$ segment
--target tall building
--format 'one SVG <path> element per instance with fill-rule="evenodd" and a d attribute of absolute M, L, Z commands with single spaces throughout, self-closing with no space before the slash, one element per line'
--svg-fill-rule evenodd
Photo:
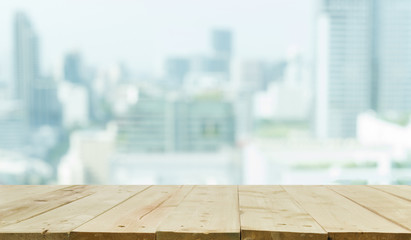
<path fill-rule="evenodd" d="M 393 112 L 400 113 L 411 112 L 411 51 L 411 2 L 406 0 L 348 0 L 344 1 L 322 0 L 321 9 L 317 24 L 317 66 L 316 77 L 317 81 L 316 92 L 316 133 L 317 137 L 334 138 L 356 137 L 356 124 L 357 116 L 368 109 L 372 109 L 382 114 Z"/>
<path fill-rule="evenodd" d="M 15 85 L 15 97 L 22 102 L 23 107 L 27 124 L 30 124 L 30 117 L 29 113 L 30 103 L 33 102 L 33 92 L 32 90 L 39 77 L 39 72 L 38 39 L 34 31 L 28 18 L 24 13 L 20 12 L 15 14 L 14 23 L 14 63 Z"/>
<path fill-rule="evenodd" d="M 24 114 L 23 109 L 19 101 L 15 101 L 2 99 L 0 106 L 0 149 L 18 149 L 27 142 L 27 125 L 24 121 Z"/>
<path fill-rule="evenodd" d="M 15 96 L 21 103 L 23 114 L 24 124 L 32 128 L 39 127 L 43 125 L 59 126 L 61 122 L 61 115 L 60 108 L 57 97 L 57 89 L 53 79 L 41 76 L 39 66 L 38 38 L 27 16 L 21 12 L 15 14 L 14 25 L 14 61 L 15 83 Z"/>
<path fill-rule="evenodd" d="M 80 54 L 75 52 L 71 52 L 66 55 L 64 59 L 64 79 L 73 83 L 82 83 L 83 81 L 83 77 L 82 60 Z"/>
<path fill-rule="evenodd" d="M 171 114 L 172 104 L 162 97 L 155 97 L 144 94 L 139 94 L 138 102 L 125 113 L 118 117 L 117 121 L 118 123 L 117 147 L 120 152 L 163 152 L 172 151 L 173 147 L 172 145 L 173 141 L 171 137 L 172 132 L 170 127 L 173 123 Z"/>
<path fill-rule="evenodd" d="M 219 29 L 218 30 L 214 30 L 212 33 L 212 47 L 214 51 L 215 54 L 220 57 L 230 58 L 232 53 L 232 35 L 231 31 L 227 30 Z"/>
<path fill-rule="evenodd" d="M 230 67 L 233 48 L 232 50 L 232 35 L 231 31 L 222 29 L 217 29 L 212 31 L 211 46 L 212 46 L 213 54 L 209 57 L 204 60 L 203 65 L 203 69 L 205 72 L 218 73 L 223 75 L 226 80 L 229 80 L 230 76 Z"/>
<path fill-rule="evenodd" d="M 376 98 L 376 110 L 380 113 L 384 115 L 390 112 L 399 113 L 411 113 L 411 1 L 405 0 L 379 0 L 374 2 L 375 16 L 375 32 L 374 40 L 375 50 L 374 56 L 375 60 L 375 78 L 378 82 L 378 86 L 375 92 Z"/>
<path fill-rule="evenodd" d="M 15 82 L 14 86 L 15 96 L 19 103 L 17 108 L 12 112 L 8 112 L 0 125 L 4 128 L 4 133 L 7 133 L 6 129 L 20 130 L 15 133 L 17 140 L 14 141 L 6 140 L 14 143 L 14 148 L 21 147 L 24 142 L 22 139 L 27 138 L 28 131 L 30 124 L 30 113 L 29 115 L 30 104 L 34 98 L 31 90 L 39 74 L 38 63 L 38 40 L 36 35 L 27 16 L 21 12 L 17 12 L 14 17 L 14 42 L 14 78 Z"/>
<path fill-rule="evenodd" d="M 190 60 L 185 58 L 168 58 L 166 62 L 166 83 L 164 83 L 168 86 L 175 87 L 179 87 L 183 84 L 185 76 L 187 75 L 190 70 Z"/>
<path fill-rule="evenodd" d="M 176 151 L 193 152 L 200 151 L 215 151 L 224 146 L 232 146 L 235 141 L 235 119 L 233 105 L 229 102 L 218 100 L 179 100 L 174 103 L 174 139 Z"/>
<path fill-rule="evenodd" d="M 62 108 L 61 104 L 58 99 L 58 91 L 57 86 L 53 79 L 49 77 L 50 78 L 41 78 L 32 89 L 33 98 L 30 104 L 30 113 L 29 111 L 30 119 L 30 125 L 33 127 L 39 127 L 45 125 L 59 127 L 62 125 Z"/>
<path fill-rule="evenodd" d="M 233 146 L 235 139 L 235 135 L 234 112 L 232 103 L 220 100 L 171 99 L 163 96 L 156 96 L 140 93 L 138 102 L 126 113 L 117 119 L 118 125 L 117 147 L 120 152 L 204 152 L 215 151 L 224 146 Z"/>

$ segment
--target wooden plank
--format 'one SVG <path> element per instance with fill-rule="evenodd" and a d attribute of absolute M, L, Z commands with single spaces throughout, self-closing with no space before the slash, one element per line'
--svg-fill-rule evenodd
<path fill-rule="evenodd" d="M 239 192 L 236 186 L 60 186 L 4 186 L 0 187 L 0 240 L 58 240 L 62 239 L 79 240 L 181 240 L 215 240 L 219 239 L 228 240 L 240 239 L 240 228 L 242 240 L 253 240 L 324 239 L 328 235 L 331 240 L 395 240 L 411 240 L 411 186 L 238 186 Z"/>
<path fill-rule="evenodd" d="M 20 222 L 0 228 L 0 240 L 18 240 L 22 239 L 39 240 L 57 240 L 68 239 L 69 233 L 75 228 L 83 224 L 110 209 L 147 188 L 147 186 L 90 186 L 94 191 L 94 193 L 78 200 L 51 210 L 44 213 Z"/>
<path fill-rule="evenodd" d="M 60 185 L 0 185 L 0 204 L 4 204 L 4 203 L 16 201 L 27 197 L 29 196 L 38 195 L 49 192 L 65 188 L 70 186 Z"/>
<path fill-rule="evenodd" d="M 41 214 L 61 206 L 72 202 L 92 194 L 94 193 L 93 189 L 89 186 L 71 186 L 69 187 L 37 195 L 27 197 L 16 202 L 8 202 L 0 205 L 0 227 L 3 227 L 7 225 L 17 223 Z"/>
<path fill-rule="evenodd" d="M 367 209 L 405 228 L 411 231 L 411 202 L 376 189 L 366 186 L 330 186 L 329 188 L 348 198 Z"/>
<path fill-rule="evenodd" d="M 409 240 L 411 236 L 411 232 L 404 228 L 370 211 L 348 199 L 338 194 L 332 190 L 322 186 L 284 186 L 284 189 L 292 195 L 300 204 L 328 233 L 331 240 L 345 240 L 350 239 L 357 240 L 378 240 L 387 239 Z"/>
<path fill-rule="evenodd" d="M 173 210 L 167 218 L 163 220 L 157 231 L 156 236 L 156 240 L 216 240 L 236 240 L 240 239 L 240 231 L 238 201 L 238 195 L 237 186 L 195 186 L 194 188 L 181 203 L 178 207 Z"/>
<path fill-rule="evenodd" d="M 411 201 L 411 186 L 407 185 L 371 185 L 370 187 L 386 192 L 409 201 Z"/>
<path fill-rule="evenodd" d="M 248 240 L 278 239 L 285 240 L 306 240 L 310 239 L 327 240 L 328 236 L 326 232 L 322 228 L 281 186 L 239 186 L 239 203 L 241 231 L 241 239 Z"/>
<path fill-rule="evenodd" d="M 136 195 L 119 205 L 113 208 L 72 231 L 70 240 L 101 240 L 110 239 L 133 240 L 155 240 L 156 229 L 165 217 L 175 208 L 179 205 L 179 204 L 193 188 L 193 186 L 151 186 L 150 188 Z"/>

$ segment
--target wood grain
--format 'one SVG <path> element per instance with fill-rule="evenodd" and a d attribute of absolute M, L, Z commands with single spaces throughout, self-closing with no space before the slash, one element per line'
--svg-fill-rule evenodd
<path fill-rule="evenodd" d="M 20 200 L 29 197 L 27 196 L 41 195 L 41 194 L 65 188 L 70 186 L 58 185 L 53 185 L 49 186 L 41 185 L 0 185 L 0 205 L 8 202 L 12 202 Z"/>
<path fill-rule="evenodd" d="M 407 185 L 371 185 L 373 186 L 368 186 L 377 189 L 401 198 L 406 200 L 411 201 L 411 186 Z"/>
<path fill-rule="evenodd" d="M 51 210 L 85 197 L 94 193 L 95 192 L 92 187 L 88 186 L 71 186 L 71 187 L 60 189 L 53 191 L 31 196 L 29 194 L 27 197 L 15 202 L 8 202 L 0 205 L 0 228 L 12 224 L 17 223 Z"/>
<path fill-rule="evenodd" d="M 0 186 L 0 240 L 241 240 L 327 240 L 411 240 L 411 186 L 164 186 Z"/>
<path fill-rule="evenodd" d="M 193 188 L 193 186 L 151 186 L 150 188 L 136 195 L 124 202 L 92 220 L 77 228 L 71 234 L 71 240 L 106 240 L 112 240 L 116 239 L 129 240 L 144 240 L 149 239 L 154 240 L 158 225 L 166 218 L 171 211 L 179 205 L 179 204 Z"/>
<path fill-rule="evenodd" d="M 156 236 L 156 240 L 186 240 L 190 239 L 203 240 L 210 240 L 214 239 L 225 240 L 238 240 L 240 237 L 240 230 L 238 202 L 238 195 L 237 186 L 195 186 L 194 188 L 181 203 L 178 207 L 173 210 L 167 218 L 163 220 L 157 231 Z"/>
<path fill-rule="evenodd" d="M 239 186 L 239 201 L 241 232 L 241 238 L 245 240 L 279 239 L 286 240 L 303 240 L 310 239 L 327 240 L 328 235 L 316 221 L 293 199 L 291 195 L 280 186 Z"/>
<path fill-rule="evenodd" d="M 380 216 L 381 216 L 396 224 L 401 226 L 411 231 L 411 213 L 410 202 L 401 198 L 395 196 L 379 190 L 366 186 L 330 186 L 329 188 L 350 199 L 358 204 Z"/>
<path fill-rule="evenodd" d="M 338 194 L 332 190 L 322 186 L 284 186 L 284 189 L 292 195 L 301 205 L 329 234 L 329 238 L 335 240 L 361 239 L 368 240 L 391 239 L 410 240 L 411 234 L 408 230 L 372 212 L 352 201 Z"/>
<path fill-rule="evenodd" d="M 75 228 L 83 224 L 110 209 L 147 188 L 147 186 L 88 186 L 95 192 L 87 196 L 59 207 L 17 223 L 5 226 L 0 229 L 0 239 L 14 240 L 27 239 L 33 240 L 56 239 L 67 239 L 71 231 Z"/>

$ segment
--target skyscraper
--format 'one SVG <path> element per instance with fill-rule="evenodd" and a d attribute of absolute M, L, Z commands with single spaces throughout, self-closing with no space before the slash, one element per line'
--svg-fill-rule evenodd
<path fill-rule="evenodd" d="M 55 81 L 50 77 L 42 77 L 36 84 L 31 91 L 33 95 L 33 100 L 30 104 L 30 125 L 33 127 L 38 127 L 46 125 L 57 127 L 61 126 L 62 120 L 62 108 L 57 96 L 57 87 Z"/>
<path fill-rule="evenodd" d="M 35 33 L 27 16 L 21 12 L 15 13 L 14 26 L 14 63 L 15 85 L 15 93 L 16 98 L 21 100 L 26 107 L 32 96 L 30 90 L 39 76 L 39 72 L 38 40 L 36 33 Z"/>
<path fill-rule="evenodd" d="M 411 1 L 407 0 L 379 0 L 374 2 L 376 28 L 374 39 L 377 41 L 374 43 L 376 47 L 375 56 L 377 63 L 374 70 L 376 73 L 375 77 L 378 83 L 378 87 L 376 93 L 376 107 L 379 113 L 384 115 L 388 113 L 395 113 L 399 114 L 404 113 L 409 114 L 411 111 Z"/>
<path fill-rule="evenodd" d="M 19 101 L 8 101 L 4 99 L 0 99 L 0 148 L 7 149 L 16 149 L 20 147 L 24 144 L 27 139 L 27 125 L 24 121 L 22 109 Z"/>
<path fill-rule="evenodd" d="M 183 83 L 185 77 L 190 70 L 190 63 L 189 59 L 183 58 L 168 58 L 166 62 L 166 77 L 167 85 L 173 87 L 180 87 Z"/>
<path fill-rule="evenodd" d="M 214 51 L 217 56 L 221 57 L 230 58 L 232 53 L 232 35 L 231 31 L 227 30 L 219 29 L 218 30 L 214 30 L 212 33 L 212 46 Z"/>
<path fill-rule="evenodd" d="M 411 2 L 406 0 L 348 0 L 342 1 L 322 0 L 320 15 L 317 24 L 317 66 L 316 77 L 317 81 L 316 94 L 316 132 L 318 137 L 340 138 L 355 137 L 357 116 L 362 112 L 372 109 L 381 114 L 392 112 L 400 113 L 411 112 L 411 37 L 410 33 L 411 25 Z"/>
<path fill-rule="evenodd" d="M 212 46 L 213 54 L 211 57 L 207 58 L 205 62 L 203 67 L 206 72 L 219 73 L 223 74 L 224 78 L 228 80 L 230 77 L 230 63 L 232 55 L 232 35 L 231 31 L 222 29 L 217 29 L 212 31 L 211 46 Z"/>
<path fill-rule="evenodd" d="M 66 55 L 64 59 L 64 79 L 73 83 L 81 83 L 83 82 L 82 63 L 81 57 L 79 53 L 73 52 L 71 52 Z"/>
<path fill-rule="evenodd" d="M 317 45 L 317 92 L 316 107 L 317 111 L 316 128 L 317 136 L 322 137 L 337 138 L 354 137 L 356 132 L 356 118 L 358 114 L 371 108 L 371 84 L 372 79 L 371 72 L 372 47 L 369 43 L 372 38 L 372 0 L 361 0 L 331 1 L 323 0 L 320 18 L 318 22 Z"/>
<path fill-rule="evenodd" d="M 118 126 L 117 147 L 120 152 L 209 152 L 216 151 L 225 146 L 233 146 L 235 139 L 235 124 L 233 104 L 231 102 L 221 99 L 185 99 L 151 95 L 142 91 L 139 95 L 139 101 L 124 114 L 117 118 Z"/>
<path fill-rule="evenodd" d="M 27 16 L 21 12 L 15 14 L 14 25 L 14 62 L 15 84 L 15 97 L 20 103 L 22 110 L 22 117 L 25 127 L 35 128 L 44 125 L 59 126 L 61 121 L 61 115 L 57 97 L 57 90 L 54 82 L 52 78 L 45 78 L 40 74 L 39 65 L 39 61 L 38 38 Z"/>

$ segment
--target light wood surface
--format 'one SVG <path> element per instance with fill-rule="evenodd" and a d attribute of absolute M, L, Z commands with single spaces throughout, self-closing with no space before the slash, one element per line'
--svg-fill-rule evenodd
<path fill-rule="evenodd" d="M 45 187 L 44 185 L 0 185 L 0 204 L 3 204 L 7 202 L 12 202 L 30 196 L 36 195 L 40 195 L 43 193 L 49 192 L 68 187 L 69 186 L 58 185 L 54 185 Z"/>
<path fill-rule="evenodd" d="M 185 240 L 192 239 L 201 240 L 210 239 L 232 240 L 240 238 L 240 230 L 238 202 L 238 195 L 237 186 L 195 186 L 194 188 L 180 204 L 172 211 L 168 217 L 164 219 L 158 228 L 156 239 L 161 240 Z"/>
<path fill-rule="evenodd" d="M 371 185 L 373 186 L 368 186 L 379 190 L 380 190 L 398 197 L 402 198 L 406 200 L 411 201 L 411 186 L 405 185 Z"/>
<path fill-rule="evenodd" d="M 239 202 L 241 225 L 241 234 L 243 238 L 248 240 L 273 238 L 280 239 L 289 240 L 310 239 L 327 240 L 328 235 L 316 221 L 293 199 L 291 195 L 284 190 L 281 186 L 239 186 Z"/>
<path fill-rule="evenodd" d="M 73 230 L 72 239 L 81 240 L 102 239 L 114 239 L 114 236 L 126 240 L 150 239 L 154 240 L 157 228 L 160 223 L 174 208 L 178 206 L 188 193 L 192 190 L 193 186 L 151 186 L 151 187 L 134 196 L 121 204 L 113 208 L 81 226 Z"/>
<path fill-rule="evenodd" d="M 22 196 L 22 199 L 13 201 L 14 202 L 8 202 L 0 205 L 0 228 L 12 224 L 17 223 L 44 213 L 90 195 L 94 193 L 93 188 L 89 186 L 73 186 L 71 187 L 65 188 L 41 194 Z"/>
<path fill-rule="evenodd" d="M 62 239 L 61 236 L 67 236 L 73 229 L 103 213 L 118 204 L 126 200 L 137 193 L 148 187 L 146 186 L 91 186 L 90 188 L 94 190 L 94 193 L 78 200 L 64 205 L 49 211 L 43 214 L 35 216 L 23 221 L 0 228 L 0 235 L 4 237 L 11 233 L 12 233 L 15 239 L 24 239 L 29 235 L 31 240 L 41 240 L 45 238 L 52 239 Z"/>
<path fill-rule="evenodd" d="M 133 186 L 0 186 L 0 240 L 162 240 L 328 240 L 411 240 L 411 186 L 161 186 Z"/>
<path fill-rule="evenodd" d="M 409 240 L 411 237 L 411 232 L 404 228 L 372 212 L 328 188 L 321 186 L 284 186 L 284 189 L 291 194 L 312 217 L 327 231 L 330 238 L 335 240 L 362 239 L 405 239 Z"/>
<path fill-rule="evenodd" d="M 411 213 L 410 202 L 401 198 L 392 195 L 382 191 L 366 186 L 334 186 L 330 188 L 342 195 L 348 198 L 372 212 L 388 220 L 409 230 L 411 230 Z"/>

